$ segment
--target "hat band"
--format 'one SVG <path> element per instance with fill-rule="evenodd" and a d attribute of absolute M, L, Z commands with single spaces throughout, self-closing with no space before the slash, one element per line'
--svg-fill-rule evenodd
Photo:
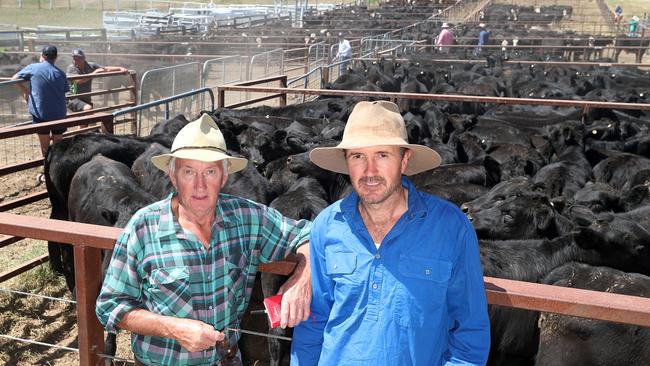
<path fill-rule="evenodd" d="M 170 152 L 173 154 L 181 150 L 186 150 L 201 149 L 214 150 L 222 153 L 229 156 L 226 151 L 217 147 L 211 146 L 191 146 L 187 147 L 180 147 Z"/>

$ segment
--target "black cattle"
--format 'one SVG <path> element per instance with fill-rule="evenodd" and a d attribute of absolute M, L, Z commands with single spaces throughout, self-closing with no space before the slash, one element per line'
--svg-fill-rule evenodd
<path fill-rule="evenodd" d="M 568 233 L 572 227 L 570 221 L 559 213 L 547 196 L 539 193 L 530 193 L 517 196 L 511 196 L 493 202 L 492 206 L 470 212 L 468 215 L 480 239 L 498 239 L 502 240 L 513 239 L 553 238 Z"/>
<path fill-rule="evenodd" d="M 309 160 L 309 153 L 304 153 L 291 155 L 287 159 L 287 166 L 290 171 L 296 174 L 300 177 L 310 177 L 314 178 L 319 182 L 326 193 L 325 199 L 329 202 L 334 202 L 342 198 L 351 192 L 352 188 L 347 175 L 338 174 L 321 168 L 316 165 Z"/>
<path fill-rule="evenodd" d="M 70 193 L 67 204 L 70 221 L 107 226 L 124 227 L 133 214 L 141 208 L 155 201 L 156 197 L 150 194 L 141 187 L 129 168 L 124 164 L 107 158 L 101 155 L 97 155 L 77 169 L 70 183 Z M 104 347 L 105 354 L 115 355 L 116 349 L 116 334 L 108 333 Z M 72 256 L 72 251 L 64 250 L 65 263 L 70 266 L 70 270 L 74 275 L 74 262 Z M 103 254 L 102 273 L 108 268 L 112 250 Z M 65 254 L 71 256 L 66 259 Z"/>
<path fill-rule="evenodd" d="M 158 155 L 170 153 L 170 149 L 158 143 L 153 143 L 135 160 L 131 168 L 132 172 L 141 186 L 149 193 L 154 196 L 159 200 L 161 200 L 171 193 L 173 189 L 173 186 L 169 178 L 168 174 L 155 167 L 151 161 L 151 157 Z"/>
<path fill-rule="evenodd" d="M 531 180 L 526 177 L 517 177 L 507 181 L 503 181 L 497 184 L 489 190 L 489 192 L 474 200 L 466 202 L 461 205 L 461 210 L 467 214 L 469 214 L 489 208 L 500 203 L 508 197 L 533 193 L 533 186 Z"/>
<path fill-rule="evenodd" d="M 598 182 L 608 183 L 614 188 L 622 190 L 630 189 L 633 183 L 644 179 L 634 177 L 639 174 L 646 174 L 643 172 L 650 169 L 650 159 L 645 157 L 625 153 L 621 153 L 606 159 L 598 163 L 593 169 L 594 178 Z"/>
<path fill-rule="evenodd" d="M 46 153 L 44 160 L 44 169 L 45 181 L 52 210 L 49 218 L 67 220 L 69 215 L 67 206 L 71 180 L 78 168 L 98 154 L 119 162 L 131 167 L 136 159 L 154 142 L 168 144 L 174 137 L 158 133 L 145 137 L 139 137 L 95 134 L 76 135 L 71 138 L 62 140 L 51 146 Z M 50 264 L 53 270 L 63 274 L 71 291 L 74 289 L 74 272 L 70 270 L 72 267 L 71 256 L 64 254 L 63 250 L 68 250 L 71 254 L 71 247 L 67 244 L 48 242 L 48 251 L 50 258 Z M 169 127 L 153 127 L 168 131 L 177 130 L 177 126 L 185 124 L 187 122 L 176 118 L 161 123 Z"/>
<path fill-rule="evenodd" d="M 624 35 L 619 35 L 614 39 L 614 43 L 615 51 L 614 58 L 618 63 L 618 59 L 621 52 L 631 53 L 635 55 L 635 62 L 640 64 L 647 49 L 650 45 L 650 39 L 648 38 L 627 37 Z"/>
<path fill-rule="evenodd" d="M 274 208 L 286 216 L 295 219 L 304 219 L 313 220 L 320 211 L 327 207 L 326 194 L 324 190 L 316 179 L 309 177 L 300 178 L 284 193 L 271 202 L 270 207 Z M 284 359 L 289 348 L 286 341 L 271 338 L 268 339 L 269 351 L 271 355 L 271 365 L 288 364 L 288 359 Z M 287 278 L 283 276 L 266 273 L 261 273 L 262 285 L 262 290 L 265 297 L 272 296 L 276 294 L 281 284 L 285 282 Z M 290 336 L 291 333 L 289 329 L 286 330 L 278 327 L 270 330 L 269 333 L 273 335 Z"/>
<path fill-rule="evenodd" d="M 650 206 L 645 206 L 632 211 L 618 214 L 606 213 L 595 214 L 584 210 L 571 210 L 570 215 L 579 226 L 575 237 L 576 243 L 583 248 L 596 250 L 608 259 L 608 266 L 623 270 L 642 273 L 650 275 L 650 230 Z"/>
<path fill-rule="evenodd" d="M 492 277 L 502 278 L 528 282 L 539 282 L 554 268 L 568 262 L 578 260 L 598 263 L 600 259 L 596 252 L 582 249 L 576 246 L 571 236 L 563 236 L 551 240 L 547 239 L 527 240 L 508 240 L 504 241 L 480 240 L 479 244 L 480 254 L 484 275 Z M 498 306 L 490 306 L 489 311 L 492 337 L 489 365 L 518 364 L 531 364 L 536 354 L 539 333 L 536 327 L 538 312 Z"/>
<path fill-rule="evenodd" d="M 253 165 L 249 163 L 244 170 L 229 175 L 228 180 L 222 191 L 224 193 L 230 194 L 253 200 L 260 203 L 267 204 L 270 202 L 271 194 L 271 188 L 268 179 L 261 175 L 257 169 Z"/>
<path fill-rule="evenodd" d="M 535 362 L 536 366 L 597 366 L 614 365 L 638 366 L 647 365 L 650 358 L 650 329 L 645 327 L 573 317 L 550 313 L 542 313 L 539 320 L 540 336 L 538 353 Z M 595 267 L 578 263 L 569 263 L 554 270 L 546 276 L 543 282 L 552 285 L 628 295 L 650 297 L 650 277 L 634 273 L 627 273 L 605 267 Z"/>
<path fill-rule="evenodd" d="M 584 187 L 576 192 L 573 196 L 572 200 L 574 204 L 587 207 L 594 212 L 611 211 L 620 211 L 621 192 L 615 189 L 608 184 L 602 183 L 587 182 Z"/>

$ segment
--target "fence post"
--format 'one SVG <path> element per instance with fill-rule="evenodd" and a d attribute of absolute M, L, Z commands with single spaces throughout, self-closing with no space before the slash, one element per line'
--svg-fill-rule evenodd
<path fill-rule="evenodd" d="M 224 108 L 225 106 L 225 90 L 219 86 L 217 88 L 217 108 Z"/>
<path fill-rule="evenodd" d="M 286 91 L 284 92 L 283 92 L 279 99 L 280 106 L 283 107 L 287 105 L 287 95 Z M 280 84 L 282 88 L 287 88 L 287 75 L 285 74 L 284 76 L 283 74 L 280 80 Z"/>
<path fill-rule="evenodd" d="M 103 352 L 103 329 L 95 314 L 95 304 L 102 282 L 102 276 L 99 275 L 101 266 L 101 249 L 90 247 L 83 245 L 74 245 L 74 252 L 75 276 L 78 323 L 78 337 L 80 364 L 82 366 L 92 366 L 100 364 L 100 358 L 96 355 Z"/>

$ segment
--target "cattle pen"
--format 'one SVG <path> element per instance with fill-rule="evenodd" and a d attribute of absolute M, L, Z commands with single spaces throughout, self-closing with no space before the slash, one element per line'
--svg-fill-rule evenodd
<path fill-rule="evenodd" d="M 43 165 L 31 137 L 34 132 L 60 126 L 71 128 L 91 122 L 100 124 L 68 135 L 96 131 L 106 134 L 147 136 L 152 125 L 180 113 L 190 117 L 201 111 L 232 114 L 265 106 L 284 108 L 314 101 L 391 100 L 405 107 L 405 116 L 413 121 L 426 116 L 421 106 L 447 108 L 448 129 L 499 119 L 499 113 L 484 114 L 495 109 L 516 114 L 529 107 L 551 109 L 550 119 L 576 119 L 591 135 L 601 138 L 599 148 L 615 146 L 612 135 L 630 133 L 627 121 L 644 121 L 650 110 L 647 87 L 632 85 L 624 98 L 603 92 L 588 100 L 569 94 L 597 79 L 608 86 L 638 71 L 648 73 L 646 22 L 635 44 L 621 44 L 623 27 L 606 20 L 611 12 L 603 0 L 572 2 L 465 0 L 422 6 L 420 0 L 403 4 L 382 4 L 375 10 L 364 7 L 340 7 L 325 11 L 306 12 L 298 28 L 291 27 L 291 19 L 242 19 L 196 35 L 160 31 L 157 35 L 130 33 L 116 40 L 101 30 L 84 39 L 74 39 L 76 32 L 22 30 L 10 33 L 11 42 L 2 57 L 21 58 L 37 54 L 38 48 L 53 41 L 66 51 L 82 44 L 89 56 L 106 65 L 125 64 L 132 70 L 128 75 L 106 74 L 127 81 L 113 86 L 97 79 L 93 98 L 100 101 L 96 110 L 37 127 L 15 124 L 26 117 L 24 106 L 15 101 L 12 82 L 0 84 L 0 99 L 10 98 L 11 103 L 0 103 L 0 139 L 4 155 L 0 155 L 0 180 L 30 174 Z M 6 195 L 0 202 L 0 248 L 7 247 L 25 238 L 71 243 L 74 247 L 78 341 L 61 348 L 67 352 L 77 352 L 81 365 L 94 365 L 113 356 L 103 354 L 103 332 L 94 314 L 94 301 L 102 281 L 98 272 L 101 250 L 111 248 L 120 229 L 7 213 L 47 199 L 48 193 L 36 184 L 35 190 L 24 188 Z M 491 308 L 524 309 L 650 327 L 650 298 L 600 292 L 485 276 L 485 286 Z M 568 80 L 565 91 L 557 87 L 544 90 L 513 88 L 517 96 L 500 96 L 496 93 L 449 90 L 413 89 L 378 91 L 381 82 L 411 71 L 411 79 L 426 85 L 428 77 L 441 85 L 460 84 L 461 73 L 478 73 L 489 70 L 487 80 L 499 71 L 509 76 L 522 70 L 538 75 L 555 73 Z M 443 21 L 452 23 L 459 34 L 449 53 L 439 53 L 433 38 Z M 345 31 L 354 50 L 347 72 L 334 59 L 337 48 L 336 33 Z M 0 273 L 0 282 L 48 262 L 48 255 L 42 255 Z M 478 23 L 487 22 L 494 30 L 485 55 L 475 55 Z M 265 273 L 288 274 L 293 270 L 293 262 L 281 262 L 259 267 Z M 614 122 L 600 126 L 593 123 L 600 115 L 626 117 L 625 123 Z M 346 74 L 367 82 L 352 86 L 344 84 Z M 539 13 L 550 8 L 549 20 L 525 19 Z M 270 112 L 257 116 L 256 123 L 276 117 Z M 287 117 L 297 122 L 312 121 L 320 117 Z M 492 148 L 489 141 L 473 144 L 487 151 Z M 4 342 L 29 342 L 23 337 L 6 338 Z M 528 116 L 533 123 L 543 121 L 539 114 Z M 548 86 L 547 79 L 538 78 L 537 85 Z M 473 120 L 464 121 L 460 116 L 473 114 Z M 571 206 L 555 199 L 552 204 Z M 61 37 L 56 42 L 44 36 Z M 595 155 L 601 152 L 595 148 L 589 152 Z M 128 364 L 132 360 L 116 358 Z"/>

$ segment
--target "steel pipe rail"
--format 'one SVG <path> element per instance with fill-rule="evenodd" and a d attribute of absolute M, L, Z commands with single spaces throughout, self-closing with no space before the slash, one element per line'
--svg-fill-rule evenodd
<path fill-rule="evenodd" d="M 78 319 L 80 364 L 84 366 L 97 364 L 100 360 L 99 354 L 103 353 L 103 330 L 95 315 L 95 300 L 99 292 L 102 280 L 97 269 L 100 265 L 100 249 L 111 249 L 122 229 L 4 213 L 0 213 L 0 234 L 44 240 L 48 240 L 73 244 L 75 253 L 75 275 L 77 282 L 77 313 Z M 496 278 L 484 277 L 485 287 L 489 304 L 539 311 L 543 311 L 615 322 L 645 326 L 650 326 L 650 298 L 646 298 L 531 283 Z M 287 261 L 272 265 L 275 274 L 290 274 L 295 264 Z M 258 270 L 263 271 L 269 267 L 260 266 Z"/>
<path fill-rule="evenodd" d="M 572 100 L 499 97 L 491 97 L 449 94 L 430 94 L 381 92 L 315 89 L 302 89 L 267 87 L 257 87 L 233 85 L 225 85 L 217 87 L 219 91 L 253 92 L 262 93 L 302 94 L 307 95 L 345 96 L 362 97 L 368 97 L 389 99 L 393 100 L 398 99 L 410 99 L 436 101 L 487 103 L 505 104 L 514 105 L 544 105 L 566 107 L 576 107 L 585 110 L 596 108 L 621 109 L 644 110 L 650 110 L 650 104 L 610 102 Z"/>
<path fill-rule="evenodd" d="M 596 67 L 650 67 L 650 64 L 640 63 L 620 63 L 598 62 L 576 61 L 571 62 L 567 61 L 540 61 L 518 60 L 507 60 L 502 63 L 507 64 L 537 65 L 546 66 L 573 66 Z M 475 59 L 471 60 L 465 59 L 431 59 L 423 60 L 419 59 L 416 61 L 422 64 L 434 64 L 438 63 L 443 64 L 451 63 L 464 64 L 483 64 L 488 62 L 483 59 Z M 354 61 L 374 61 L 378 62 L 382 60 L 381 58 L 364 57 L 366 58 L 355 58 Z M 390 61 L 399 62 L 405 62 L 414 61 L 413 59 L 399 58 L 391 58 Z"/>

